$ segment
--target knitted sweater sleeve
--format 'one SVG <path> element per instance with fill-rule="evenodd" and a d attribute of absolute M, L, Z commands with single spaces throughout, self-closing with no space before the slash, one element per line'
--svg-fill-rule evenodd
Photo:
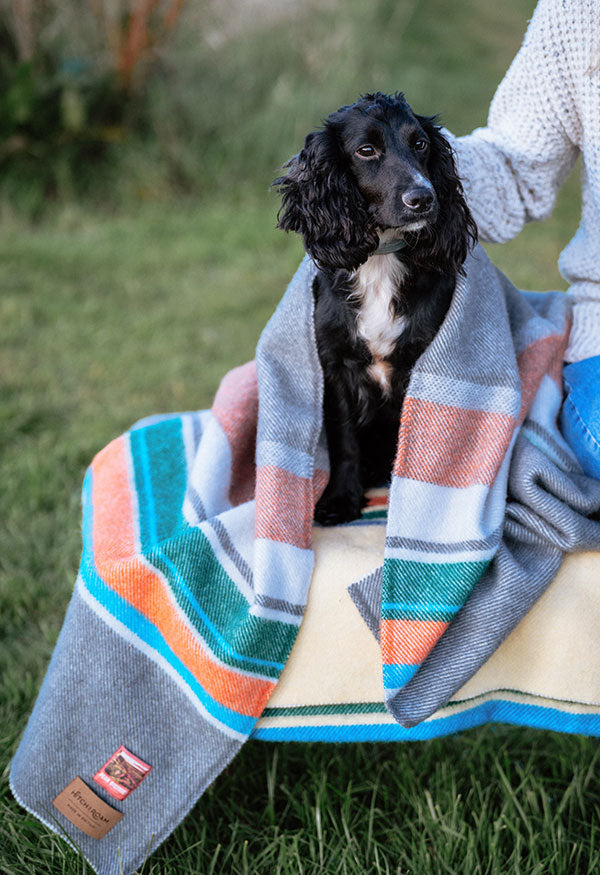
<path fill-rule="evenodd" d="M 540 0 L 519 51 L 499 87 L 491 103 L 487 126 L 476 130 L 468 136 L 457 138 L 450 136 L 467 197 L 482 239 L 489 242 L 505 242 L 515 237 L 527 221 L 545 219 L 551 212 L 558 189 L 576 161 L 579 151 L 563 123 L 560 102 L 573 101 L 572 84 L 560 56 L 564 51 L 561 29 L 556 26 L 560 14 L 556 0 Z"/>
<path fill-rule="evenodd" d="M 582 152 L 583 156 L 582 187 L 582 217 L 579 229 L 561 255 L 558 266 L 570 286 L 568 294 L 573 306 L 573 324 L 567 356 L 568 362 L 600 354 L 600 118 L 600 70 L 592 71 L 600 60 L 600 3 L 596 0 L 539 0 L 521 47 L 492 100 L 487 125 L 460 139 L 450 135 L 467 198 L 483 241 L 504 242 L 514 238 L 528 221 L 545 219 L 551 212 L 558 189 Z"/>

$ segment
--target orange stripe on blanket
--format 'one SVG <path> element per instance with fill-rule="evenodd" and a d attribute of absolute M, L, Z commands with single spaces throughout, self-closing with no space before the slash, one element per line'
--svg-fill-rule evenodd
<path fill-rule="evenodd" d="M 329 480 L 329 472 L 321 469 L 316 468 L 313 477 L 313 509 L 323 493 Z"/>
<path fill-rule="evenodd" d="M 289 544 L 306 549 L 310 548 L 312 541 L 312 530 L 314 499 L 315 491 L 312 480 L 298 476 L 280 467 L 267 465 L 257 468 L 256 509 L 256 524 L 255 531 L 256 537 Z"/>
<path fill-rule="evenodd" d="M 93 539 L 95 556 L 105 562 L 131 558 L 138 550 L 136 543 L 132 501 L 132 492 L 129 480 L 127 436 L 122 436 L 113 441 L 98 454 L 92 462 L 93 512 Z"/>
<path fill-rule="evenodd" d="M 565 350 L 568 340 L 568 330 L 566 335 L 560 334 L 554 334 L 534 342 L 525 348 L 517 357 L 517 363 L 522 382 L 522 398 L 519 423 L 523 421 L 530 409 L 543 377 L 548 374 L 562 393 L 562 370 Z"/>
<path fill-rule="evenodd" d="M 365 507 L 369 508 L 374 507 L 383 507 L 388 505 L 389 501 L 389 496 L 387 493 L 384 495 L 367 496 Z"/>
<path fill-rule="evenodd" d="M 97 570 L 103 581 L 144 616 L 159 630 L 167 645 L 216 701 L 237 712 L 256 717 L 260 716 L 274 687 L 273 682 L 242 675 L 213 661 L 178 612 L 164 580 L 137 555 L 131 492 L 128 475 L 126 438 L 120 438 L 108 446 L 94 461 L 92 466 L 93 534 L 94 553 Z"/>
<path fill-rule="evenodd" d="M 422 663 L 433 647 L 448 627 L 449 622 L 429 620 L 381 619 L 381 635 L 383 663 L 389 665 L 396 664 L 417 665 Z"/>
<path fill-rule="evenodd" d="M 398 476 L 443 486 L 462 488 L 477 484 L 489 486 L 494 482 L 507 450 L 516 424 L 514 418 L 509 415 L 485 411 L 462 409 L 407 396 L 403 405 L 398 448 L 394 472 Z"/>
<path fill-rule="evenodd" d="M 225 375 L 216 393 L 211 410 L 226 434 L 232 453 L 231 485 L 229 492 L 230 501 L 235 506 L 253 498 L 255 487 L 255 458 L 258 411 L 258 388 L 256 362 L 250 361 L 244 365 L 234 369 Z"/>

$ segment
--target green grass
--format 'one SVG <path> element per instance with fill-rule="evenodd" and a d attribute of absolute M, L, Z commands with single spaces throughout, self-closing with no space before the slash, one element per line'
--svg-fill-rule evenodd
<path fill-rule="evenodd" d="M 4 204 L 0 237 L 0 767 L 0 871 L 9 875 L 77 875 L 91 870 L 63 842 L 17 806 L 8 790 L 7 769 L 47 666 L 75 578 L 79 555 L 79 493 L 83 472 L 96 451 L 140 417 L 156 412 L 207 407 L 223 373 L 252 357 L 256 341 L 302 255 L 299 241 L 274 230 L 277 198 L 265 190 L 278 165 L 301 145 L 304 134 L 332 109 L 370 88 L 403 89 L 420 112 L 443 110 L 445 122 L 459 134 L 482 122 L 495 86 L 517 47 L 534 2 L 508 0 L 504 4 L 458 0 L 451 8 L 440 0 L 350 4 L 347 16 L 325 10 L 291 28 L 274 25 L 276 39 L 253 37 L 212 54 L 200 51 L 195 82 L 204 128 L 191 124 L 189 149 L 167 155 L 159 137 L 155 151 L 171 174 L 174 162 L 188 162 L 183 177 L 197 173 L 202 197 L 167 196 L 152 157 L 141 153 L 140 162 L 150 175 L 147 187 L 136 195 L 140 169 L 121 182 L 125 194 L 118 212 L 67 203 L 49 210 L 41 223 L 33 228 Z M 594 740 L 502 727 L 487 727 L 452 738 L 408 745 L 247 745 L 172 836 L 146 863 L 143 873 L 428 873 L 590 873 L 600 870 L 598 748 Z M 489 250 L 518 286 L 530 288 L 565 288 L 554 265 L 578 221 L 578 170 L 564 188 L 551 221 L 526 229 L 516 242 Z M 233 127 L 239 134 L 230 143 L 224 133 Z"/>

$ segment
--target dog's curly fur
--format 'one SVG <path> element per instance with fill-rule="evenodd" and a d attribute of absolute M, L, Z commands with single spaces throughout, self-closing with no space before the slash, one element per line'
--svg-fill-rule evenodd
<path fill-rule="evenodd" d="M 414 114 L 401 93 L 388 96 L 374 92 L 330 115 L 321 129 L 307 135 L 303 150 L 288 162 L 285 174 L 274 181 L 283 199 L 277 222 L 280 228 L 301 234 L 307 252 L 320 269 L 314 284 L 316 338 L 325 381 L 324 414 L 331 470 L 329 483 L 315 510 L 315 519 L 323 524 L 336 524 L 359 516 L 365 488 L 389 481 L 395 452 L 402 401 L 413 365 L 435 335 L 449 307 L 457 276 L 476 237 L 476 227 L 466 204 L 450 146 L 433 118 Z M 405 248 L 390 254 L 376 254 L 382 243 L 401 239 Z"/>

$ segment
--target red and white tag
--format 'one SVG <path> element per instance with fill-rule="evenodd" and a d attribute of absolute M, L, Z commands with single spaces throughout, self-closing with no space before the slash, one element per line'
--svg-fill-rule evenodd
<path fill-rule="evenodd" d="M 108 793 L 116 799 L 121 800 L 135 790 L 150 771 L 152 767 L 130 752 L 122 745 L 94 776 L 94 780 Z"/>

